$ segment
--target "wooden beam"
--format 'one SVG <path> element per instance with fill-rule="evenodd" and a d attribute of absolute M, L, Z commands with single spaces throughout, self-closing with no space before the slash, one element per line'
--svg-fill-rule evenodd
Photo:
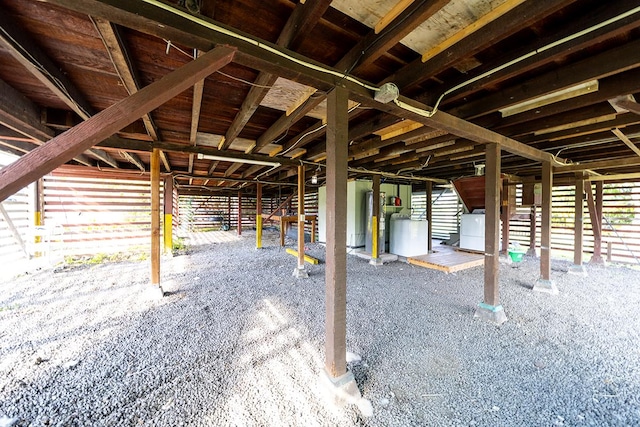
<path fill-rule="evenodd" d="M 500 144 L 504 150 L 538 161 L 551 159 L 550 155 L 523 144 L 440 111 L 432 117 L 428 117 L 425 113 L 407 109 L 407 105 L 423 111 L 430 109 L 424 104 L 401 97 L 402 106 L 394 103 L 382 104 L 373 100 L 371 90 L 349 79 L 344 79 L 344 74 L 332 68 L 327 72 L 300 65 L 297 61 L 302 60 L 327 69 L 327 67 L 263 40 L 258 40 L 260 45 L 268 46 L 270 50 L 264 50 L 255 43 L 245 41 L 212 28 L 211 23 L 194 16 L 177 16 L 168 5 L 161 8 L 151 6 L 142 10 L 124 0 L 97 0 L 48 0 L 48 1 L 74 10 L 99 16 L 106 16 L 111 20 L 147 33 L 171 39 L 202 50 L 210 49 L 214 44 L 232 44 L 238 48 L 233 61 L 239 64 L 281 76 L 323 90 L 329 90 L 338 84 L 351 92 L 350 99 L 403 118 L 408 118 L 432 127 L 482 143 L 496 142 Z M 557 0 L 553 6 L 545 4 L 546 12 L 569 0 Z M 503 19 L 517 20 L 509 13 L 492 23 L 492 25 Z M 527 2 L 521 6 L 536 5 L 543 2 Z M 196 35 L 193 30 L 194 25 L 199 27 Z M 518 28 L 523 20 L 517 18 Z M 506 21 L 511 28 L 515 28 L 510 21 Z M 519 12 L 521 8 L 516 8 L 513 12 Z"/>
<path fill-rule="evenodd" d="M 500 218 L 500 190 L 501 182 L 500 178 L 501 160 L 500 146 L 496 144 L 490 144 L 486 145 L 485 164 L 485 246 L 484 277 L 484 298 L 483 302 L 489 306 L 496 307 L 500 304 L 499 299 L 499 238 L 500 228 L 499 224 Z"/>
<path fill-rule="evenodd" d="M 326 301 L 325 305 L 326 315 L 325 369 L 328 375 L 333 378 L 340 377 L 346 373 L 346 278 L 347 274 L 346 257 L 346 233 L 347 173 L 348 93 L 345 89 L 338 87 L 328 95 L 327 158 L 327 191 L 326 262 L 325 275 Z"/>
<path fill-rule="evenodd" d="M 196 82 L 193 88 L 192 109 L 191 117 L 190 138 L 190 144 L 194 146 L 196 145 L 197 134 L 200 116 L 201 111 L 205 80 L 203 79 L 197 82 Z M 190 154 L 189 159 L 188 172 L 192 174 L 193 166 L 194 154 Z M 202 52 L 196 50 L 194 53 L 194 59 L 203 54 Z"/>
<path fill-rule="evenodd" d="M 405 89 L 411 86 L 416 85 L 436 75 L 450 67 L 462 58 L 468 57 L 532 24 L 574 2 L 574 0 L 547 0 L 545 1 L 526 2 L 506 13 L 474 33 L 473 37 L 466 37 L 426 62 L 422 62 L 422 58 L 418 58 L 404 67 L 400 71 L 389 77 L 386 81 L 391 81 L 396 83 L 400 89 Z"/>
<path fill-rule="evenodd" d="M 317 0 L 309 3 L 299 3 L 291 14 L 276 43 L 277 46 L 286 47 L 292 44 L 297 45 L 302 38 L 312 29 L 330 5 L 331 0 Z M 224 141 L 219 149 L 227 149 L 240 133 L 246 124 L 250 119 L 268 92 L 270 87 L 274 85 L 278 77 L 277 75 L 261 72 L 256 79 L 241 107 L 234 119 L 225 136 Z"/>
<path fill-rule="evenodd" d="M 129 162 L 133 164 L 137 167 L 144 173 L 146 169 L 144 164 L 137 154 L 124 151 L 122 151 L 122 156 L 126 158 Z"/>
<path fill-rule="evenodd" d="M 640 156 L 640 148 L 637 147 L 620 129 L 616 128 L 610 130 L 623 142 L 635 153 L 639 156 Z"/>
<path fill-rule="evenodd" d="M 426 62 L 437 55 L 445 51 L 452 46 L 476 32 L 482 28 L 521 4 L 526 0 L 506 0 L 506 1 L 479 18 L 474 20 L 471 24 L 463 28 L 452 36 L 446 39 L 422 54 L 422 62 Z"/>
<path fill-rule="evenodd" d="M 640 115 L 640 104 L 631 99 L 631 97 L 627 96 L 624 96 L 617 98 L 610 101 L 612 104 L 620 108 L 624 109 L 637 115 Z"/>
<path fill-rule="evenodd" d="M 497 111 L 508 106 L 516 105 L 521 102 L 590 81 L 603 78 L 635 68 L 640 65 L 640 60 L 634 53 L 640 50 L 640 41 L 636 40 L 621 46 L 553 70 L 497 92 L 491 95 L 483 97 L 481 101 L 472 101 L 450 111 L 451 114 L 467 119 L 471 119 Z"/>
<path fill-rule="evenodd" d="M 46 87 L 50 90 L 72 110 L 85 120 L 95 112 L 90 104 L 62 70 L 42 51 L 15 22 L 9 18 L 8 14 L 0 14 L 0 27 L 2 31 L 0 35 L 0 44 L 4 46 L 10 54 Z M 89 149 L 89 154 L 116 168 L 118 167 L 117 163 L 108 153 L 98 149 Z"/>
<path fill-rule="evenodd" d="M 160 286 L 160 168 L 159 149 L 154 149 L 151 156 L 150 167 L 151 177 L 150 175 L 151 197 L 151 264 L 151 284 L 155 286 Z"/>
<path fill-rule="evenodd" d="M 563 165 L 555 165 L 554 168 L 556 173 L 576 172 L 580 171 L 595 170 L 610 169 L 634 166 L 640 166 L 640 158 L 635 156 L 633 157 L 627 157 L 615 159 L 578 163 Z"/>
<path fill-rule="evenodd" d="M 234 162 L 228 167 L 224 174 L 225 177 L 229 177 L 238 169 L 244 165 L 244 163 L 236 162 Z"/>
<path fill-rule="evenodd" d="M 0 202 L 29 183 L 42 176 L 94 145 L 103 140 L 145 113 L 152 110 L 186 89 L 196 81 L 227 64 L 232 60 L 235 50 L 224 47 L 220 47 L 172 72 L 133 95 L 117 103 L 53 139 L 46 144 L 32 151 L 0 171 Z"/>
<path fill-rule="evenodd" d="M 378 22 L 374 27 L 374 30 L 376 34 L 380 33 L 383 29 L 387 27 L 392 21 L 412 4 L 415 0 L 399 0 Z"/>

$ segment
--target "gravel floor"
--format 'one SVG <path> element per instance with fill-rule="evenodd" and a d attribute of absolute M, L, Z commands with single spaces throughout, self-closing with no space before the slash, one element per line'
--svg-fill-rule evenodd
<path fill-rule="evenodd" d="M 518 265 L 500 265 L 501 299 L 510 321 L 499 327 L 472 318 L 476 306 L 482 297 L 483 269 L 478 267 L 450 275 L 397 262 L 377 268 L 354 256 L 348 258 L 348 350 L 362 357 L 349 363 L 364 397 L 373 405 L 373 415 L 365 418 L 354 405 L 340 410 L 331 404 L 318 386 L 324 351 L 324 265 L 309 266 L 310 279 L 296 279 L 290 276 L 297 261 L 277 245 L 277 236 L 267 232 L 267 248 L 256 252 L 252 235 L 245 235 L 240 241 L 192 248 L 189 254 L 163 260 L 162 277 L 167 296 L 158 301 L 145 293 L 149 264 L 131 262 L 66 268 L 58 272 L 39 272 L 0 283 L 0 426 L 80 425 L 85 426 L 143 425 L 286 426 L 467 426 L 640 425 L 640 272 L 622 267 L 588 268 L 589 277 L 567 275 L 568 261 L 553 261 L 552 277 L 562 293 L 555 297 L 530 290 L 538 275 L 538 260 L 527 259 Z M 309 243 L 309 254 L 324 260 L 324 247 Z"/>

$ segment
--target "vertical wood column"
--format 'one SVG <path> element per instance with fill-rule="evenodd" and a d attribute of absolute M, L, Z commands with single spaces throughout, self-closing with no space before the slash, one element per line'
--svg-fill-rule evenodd
<path fill-rule="evenodd" d="M 238 221 L 237 228 L 237 235 L 241 237 L 242 231 L 242 192 L 240 189 L 238 192 L 238 204 L 237 208 L 238 216 L 237 223 Z"/>
<path fill-rule="evenodd" d="M 232 223 L 231 219 L 232 209 L 231 196 L 228 196 L 227 199 L 227 211 L 228 215 L 227 216 L 227 220 L 228 230 L 232 229 L 231 228 Z"/>
<path fill-rule="evenodd" d="M 164 180 L 164 215 L 163 230 L 164 252 L 166 254 L 171 254 L 173 247 L 172 231 L 173 229 L 173 180 L 172 176 L 167 176 Z"/>
<path fill-rule="evenodd" d="M 432 205 L 433 183 L 428 181 L 426 184 L 426 219 L 428 223 L 427 226 L 428 231 L 427 234 L 428 251 L 429 253 L 433 252 L 432 243 L 433 236 L 432 231 L 432 215 L 433 209 Z"/>
<path fill-rule="evenodd" d="M 484 274 L 484 298 L 473 316 L 498 324 L 504 323 L 507 319 L 505 312 L 499 302 L 499 244 L 500 222 L 500 194 L 501 182 L 500 178 L 501 166 L 501 152 L 498 144 L 492 143 L 486 145 L 485 158 L 485 239 Z"/>
<path fill-rule="evenodd" d="M 262 184 L 257 182 L 256 195 L 256 249 L 262 249 Z"/>
<path fill-rule="evenodd" d="M 501 201 L 501 215 L 500 215 L 502 222 L 502 240 L 501 251 L 503 254 L 507 254 L 509 245 L 510 223 L 511 211 L 510 213 L 509 188 L 508 181 L 506 178 L 502 184 Z"/>
<path fill-rule="evenodd" d="M 500 211 L 500 172 L 501 166 L 500 149 L 497 144 L 487 144 L 486 149 L 485 190 L 485 252 L 484 275 L 484 303 L 494 307 L 499 305 L 499 235 L 500 229 L 499 225 Z"/>
<path fill-rule="evenodd" d="M 346 374 L 346 232 L 348 125 L 348 93 L 344 88 L 337 87 L 328 94 L 328 122 L 326 136 L 327 173 L 326 210 L 326 276 L 325 280 L 326 290 L 326 323 L 325 366 L 327 374 L 333 378 L 339 377 Z"/>
<path fill-rule="evenodd" d="M 150 164 L 151 180 L 151 284 L 160 286 L 160 153 L 159 149 L 154 148 L 151 154 Z"/>
<path fill-rule="evenodd" d="M 537 213 L 536 212 L 536 208 L 535 204 L 530 207 L 530 219 L 529 242 L 529 248 L 526 255 L 530 256 L 537 257 L 536 248 L 536 239 L 537 227 L 536 223 L 537 219 L 536 217 Z"/>
<path fill-rule="evenodd" d="M 533 290 L 553 294 L 557 294 L 558 290 L 556 286 L 551 280 L 550 274 L 551 270 L 551 248 L 552 208 L 553 170 L 550 162 L 542 162 L 542 209 L 541 232 L 540 278 L 535 283 Z"/>
<path fill-rule="evenodd" d="M 598 180 L 595 184 L 595 202 L 594 200 L 593 193 L 591 189 L 591 185 L 589 185 L 589 210 L 590 214 L 594 239 L 594 249 L 593 254 L 589 262 L 591 264 L 604 264 L 604 260 L 602 256 L 602 233 L 603 211 L 603 182 Z"/>
<path fill-rule="evenodd" d="M 37 227 L 44 225 L 44 182 L 43 178 L 39 178 L 36 182 L 34 186 L 34 226 Z M 34 237 L 34 241 L 30 243 L 35 243 L 37 248 L 38 244 L 42 242 L 42 237 L 39 232 Z M 42 252 L 38 251 L 34 251 L 33 255 L 36 257 L 42 256 Z"/>
<path fill-rule="evenodd" d="M 379 264 L 379 258 L 380 250 L 379 246 L 380 238 L 380 229 L 379 225 L 380 211 L 380 175 L 372 175 L 372 207 L 371 230 L 371 236 L 372 240 L 371 245 L 371 264 L 375 265 Z"/>
<path fill-rule="evenodd" d="M 305 167 L 301 164 L 298 168 L 298 244 L 298 261 L 297 270 L 304 270 L 305 266 L 304 264 L 305 246 L 305 235 L 304 231 L 305 227 L 305 210 L 304 206 L 305 198 Z"/>
<path fill-rule="evenodd" d="M 574 227 L 574 267 L 578 267 L 582 269 L 583 265 L 583 249 L 584 229 L 583 225 L 584 205 L 584 180 L 582 173 L 576 174 L 575 194 Z"/>

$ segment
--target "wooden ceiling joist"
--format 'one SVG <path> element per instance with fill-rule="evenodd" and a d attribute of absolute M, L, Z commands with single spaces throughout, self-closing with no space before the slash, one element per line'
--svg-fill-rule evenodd
<path fill-rule="evenodd" d="M 92 107 L 67 76 L 14 22 L 10 20 L 8 15 L 3 13 L 0 17 L 0 26 L 3 30 L 0 34 L 0 42 L 19 63 L 60 99 L 71 109 L 85 119 L 91 116 L 93 112 Z M 116 160 L 103 150 L 95 149 L 88 149 L 89 154 L 115 168 L 119 167 Z"/>
<path fill-rule="evenodd" d="M 0 170 L 0 202 L 23 187 L 70 160 L 76 155 L 102 141 L 128 124 L 172 98 L 203 78 L 227 64 L 234 58 L 235 50 L 225 47 L 219 47 L 167 75 L 134 94 L 124 99 L 60 135 L 22 157 L 10 165 Z"/>
<path fill-rule="evenodd" d="M 276 45 L 283 47 L 287 47 L 293 43 L 299 43 L 299 40 L 311 30 L 324 13 L 331 3 L 331 0 L 318 0 L 311 2 L 298 4 L 289 18 L 278 39 Z M 252 116 L 268 92 L 270 87 L 274 85 L 278 77 L 277 75 L 261 72 L 256 79 L 233 122 L 225 135 L 224 141 L 220 149 L 227 149 L 230 145 L 238 136 L 246 124 Z"/>

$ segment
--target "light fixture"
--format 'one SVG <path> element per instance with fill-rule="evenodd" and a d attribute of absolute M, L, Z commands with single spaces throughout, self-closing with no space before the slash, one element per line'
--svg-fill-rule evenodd
<path fill-rule="evenodd" d="M 273 167 L 281 166 L 281 163 L 273 161 L 264 161 L 260 160 L 231 157 L 220 156 L 203 154 L 198 152 L 197 158 L 200 160 L 204 159 L 209 160 L 213 160 L 233 162 L 251 164 L 269 166 L 275 166 Z"/>
<path fill-rule="evenodd" d="M 499 110 L 501 113 L 503 118 L 544 106 L 590 93 L 597 92 L 599 88 L 599 84 L 598 80 L 593 80 L 559 90 L 512 105 Z"/>
<path fill-rule="evenodd" d="M 314 174 L 311 178 L 311 183 L 314 184 L 314 185 L 318 183 L 318 178 L 317 174 Z"/>
<path fill-rule="evenodd" d="M 399 88 L 393 83 L 389 82 L 380 86 L 379 90 L 374 93 L 374 99 L 379 102 L 384 103 L 388 103 L 396 100 L 399 96 Z"/>

